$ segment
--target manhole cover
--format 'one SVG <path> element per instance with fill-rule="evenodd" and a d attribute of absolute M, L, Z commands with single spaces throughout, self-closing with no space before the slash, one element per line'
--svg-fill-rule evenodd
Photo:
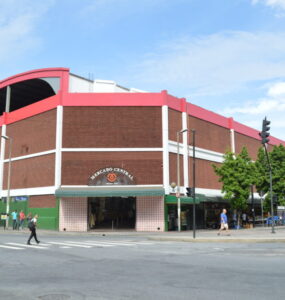
<path fill-rule="evenodd" d="M 67 300 L 72 298 L 68 295 L 62 294 L 49 294 L 47 295 L 39 296 L 38 298 L 42 300 Z"/>

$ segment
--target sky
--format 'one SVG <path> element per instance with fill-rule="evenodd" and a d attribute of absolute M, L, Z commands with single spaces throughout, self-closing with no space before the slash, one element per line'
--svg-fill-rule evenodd
<path fill-rule="evenodd" d="M 262 119 L 266 116 L 271 122 L 270 134 L 285 141 L 285 0 L 47 0 L 43 1 L 31 0 L 0 0 L 0 80 L 19 73 L 35 69 L 51 67 L 68 67 L 72 73 L 88 78 L 112 80 L 123 86 L 153 92 L 164 90 L 177 97 L 185 97 L 187 101 L 235 120 L 261 131 Z"/>

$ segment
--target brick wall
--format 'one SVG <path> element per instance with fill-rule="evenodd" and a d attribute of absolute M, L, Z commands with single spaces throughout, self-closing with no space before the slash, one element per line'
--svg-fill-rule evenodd
<path fill-rule="evenodd" d="M 7 125 L 7 131 L 6 135 L 13 137 L 12 157 L 16 157 L 49 150 L 55 149 L 56 133 L 56 111 L 54 108 L 53 110 L 45 112 L 11 124 Z M 9 143 L 6 142 L 5 157 L 8 158 L 8 149 Z"/>
<path fill-rule="evenodd" d="M 190 116 L 188 118 L 188 124 L 189 128 L 196 130 L 196 146 L 202 148 L 218 152 L 224 153 L 228 150 L 231 150 L 230 135 L 230 130 L 228 129 L 200 119 Z"/>
<path fill-rule="evenodd" d="M 37 187 L 52 186 L 54 185 L 55 161 L 55 157 L 54 153 L 49 155 L 45 155 L 22 160 L 12 161 L 11 166 L 11 189 L 17 189 Z M 3 189 L 7 189 L 8 166 L 8 162 L 4 164 L 4 182 Z"/>
<path fill-rule="evenodd" d="M 85 185 L 88 183 L 88 179 L 93 173 L 99 169 L 109 167 L 120 167 L 126 169 L 135 177 L 136 184 L 162 184 L 162 152 L 65 152 L 62 156 L 62 185 Z"/>
<path fill-rule="evenodd" d="M 213 169 L 212 164 L 216 164 L 214 165 L 220 166 L 221 164 L 215 162 L 215 163 L 210 161 L 199 159 L 196 158 L 196 186 L 197 188 L 216 189 L 221 189 L 222 185 L 218 180 L 219 178 L 215 173 Z M 192 177 L 193 173 L 192 162 L 192 158 L 190 158 L 189 163 L 190 176 L 189 179 L 189 186 L 192 186 Z"/>
<path fill-rule="evenodd" d="M 251 158 L 251 159 L 255 160 L 257 158 L 258 150 L 261 146 L 262 146 L 260 141 L 250 137 L 244 135 L 239 133 L 235 132 L 235 139 L 236 149 L 236 153 L 240 153 L 242 149 L 243 145 L 244 146 L 246 147 Z"/>
<path fill-rule="evenodd" d="M 177 132 L 182 130 L 182 113 L 174 110 L 173 109 L 169 109 L 168 111 L 169 125 L 169 140 L 176 141 L 177 141 Z M 180 135 L 181 140 L 182 142 L 182 138 Z"/>
<path fill-rule="evenodd" d="M 162 124 L 161 107 L 64 107 L 63 126 L 63 147 L 87 148 L 90 147 L 102 148 L 139 147 L 162 147 Z"/>
<path fill-rule="evenodd" d="M 30 196 L 29 199 L 29 207 L 32 208 L 52 208 L 56 207 L 56 197 L 53 195 L 36 195 L 34 196 Z"/>

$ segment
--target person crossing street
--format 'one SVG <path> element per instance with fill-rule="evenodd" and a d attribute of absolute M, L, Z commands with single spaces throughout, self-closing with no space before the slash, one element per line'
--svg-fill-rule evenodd
<path fill-rule="evenodd" d="M 28 227 L 31 232 L 30 236 L 27 242 L 28 245 L 31 245 L 31 243 L 30 243 L 32 238 L 34 238 L 37 244 L 41 243 L 40 242 L 37 238 L 36 232 L 36 228 L 37 224 L 38 215 L 35 215 L 31 220 L 28 225 Z"/>

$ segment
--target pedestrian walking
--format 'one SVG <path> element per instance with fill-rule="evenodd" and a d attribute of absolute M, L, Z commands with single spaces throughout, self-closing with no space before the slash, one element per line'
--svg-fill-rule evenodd
<path fill-rule="evenodd" d="M 220 234 L 222 230 L 226 230 L 226 232 L 228 236 L 230 235 L 229 232 L 228 222 L 227 215 L 227 210 L 225 209 L 223 209 L 221 214 L 220 215 L 220 227 L 219 231 L 217 235 L 221 235 Z"/>
<path fill-rule="evenodd" d="M 30 221 L 28 224 L 28 227 L 31 232 L 30 236 L 27 242 L 28 245 L 31 245 L 31 243 L 30 243 L 32 238 L 34 238 L 37 244 L 41 243 L 40 242 L 37 238 L 36 232 L 36 228 L 37 224 L 38 215 L 35 215 Z"/>
<path fill-rule="evenodd" d="M 19 219 L 20 223 L 19 226 L 21 230 L 23 230 L 23 226 L 25 218 L 25 214 L 24 214 L 23 210 L 21 210 L 19 215 Z"/>
<path fill-rule="evenodd" d="M 16 230 L 18 225 L 18 215 L 17 210 L 15 210 L 10 214 L 12 215 L 13 225 L 13 230 Z"/>

